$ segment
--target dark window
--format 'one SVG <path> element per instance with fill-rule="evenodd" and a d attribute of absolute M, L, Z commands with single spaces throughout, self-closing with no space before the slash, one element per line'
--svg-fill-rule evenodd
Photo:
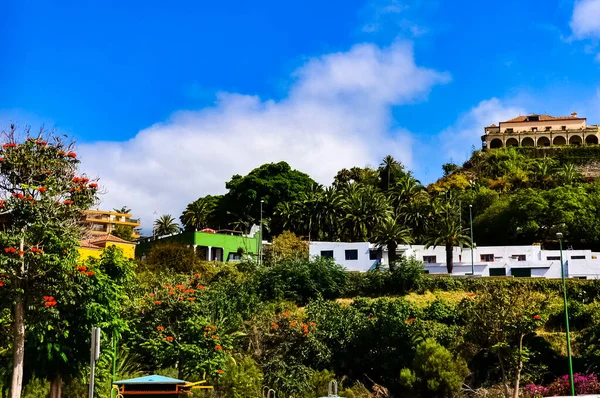
<path fill-rule="evenodd" d="M 422 271 L 425 273 L 423 274 L 430 274 L 430 272 L 431 271 L 427 270 Z"/>
<path fill-rule="evenodd" d="M 436 263 L 436 256 L 423 256 L 423 262 L 429 264 Z"/>
<path fill-rule="evenodd" d="M 571 256 L 571 259 L 574 260 L 583 260 L 585 259 L 585 255 L 578 255 L 576 256 Z"/>
<path fill-rule="evenodd" d="M 358 250 L 354 249 L 350 249 L 352 250 L 345 250 L 345 260 L 358 260 Z"/>
<path fill-rule="evenodd" d="M 507 128 L 506 131 L 506 133 L 512 133 L 515 131 L 511 128 Z"/>
<path fill-rule="evenodd" d="M 522 261 L 526 261 L 526 255 L 512 255 L 511 257 L 513 260 Z"/>
<path fill-rule="evenodd" d="M 493 262 L 494 260 L 494 254 L 481 254 L 480 257 L 481 261 L 484 262 Z"/>
<path fill-rule="evenodd" d="M 462 256 L 463 255 L 459 254 L 459 262 L 462 262 Z"/>
<path fill-rule="evenodd" d="M 564 132 L 565 131 L 567 130 L 567 126 L 561 126 L 561 128 Z"/>
<path fill-rule="evenodd" d="M 532 129 L 532 132 L 537 132 L 538 128 L 536 127 L 532 127 L 531 131 Z"/>
<path fill-rule="evenodd" d="M 581 276 L 577 277 L 574 278 L 578 279 L 585 280 L 587 279 L 587 276 Z"/>
<path fill-rule="evenodd" d="M 369 259 L 372 260 L 379 260 L 381 257 L 381 252 L 378 250 L 370 250 L 369 253 Z"/>
<path fill-rule="evenodd" d="M 530 116 L 527 118 L 529 122 L 530 121 L 539 121 L 539 116 L 535 115 L 537 116 Z"/>
<path fill-rule="evenodd" d="M 551 131 L 552 129 L 552 127 L 550 126 L 546 126 L 545 129 L 547 131 Z"/>
<path fill-rule="evenodd" d="M 328 258 L 334 258 L 334 254 L 333 250 L 323 250 L 325 251 L 321 251 L 321 257 Z"/>
<path fill-rule="evenodd" d="M 515 277 L 531 277 L 531 268 L 512 268 L 511 271 L 511 275 Z"/>
<path fill-rule="evenodd" d="M 550 261 L 560 261 L 560 256 L 547 256 L 547 260 Z"/>
<path fill-rule="evenodd" d="M 490 276 L 506 276 L 506 269 L 504 268 L 490 268 L 489 271 Z"/>

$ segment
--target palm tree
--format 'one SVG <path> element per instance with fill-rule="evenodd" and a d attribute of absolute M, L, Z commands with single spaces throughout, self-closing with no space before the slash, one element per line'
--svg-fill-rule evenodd
<path fill-rule="evenodd" d="M 303 220 L 303 225 L 307 233 L 309 243 L 311 240 L 311 234 L 315 226 L 319 232 L 320 228 L 320 209 L 323 196 L 323 190 L 320 184 L 315 183 L 310 186 L 309 191 L 301 193 L 298 203 L 299 214 Z"/>
<path fill-rule="evenodd" d="M 387 192 L 390 188 L 392 175 L 394 171 L 401 168 L 401 164 L 390 155 L 388 155 L 383 158 L 379 168 L 380 172 L 380 178 L 386 188 Z"/>
<path fill-rule="evenodd" d="M 154 235 L 159 236 L 171 235 L 179 232 L 181 228 L 176 222 L 175 218 L 173 218 L 170 214 L 166 214 L 159 217 L 154 223 Z"/>
<path fill-rule="evenodd" d="M 341 218 L 340 203 L 341 195 L 335 187 L 326 187 L 323 193 L 320 209 L 320 217 L 323 235 L 327 237 L 330 241 L 335 241 L 338 237 L 342 227 Z"/>
<path fill-rule="evenodd" d="M 572 184 L 581 180 L 582 176 L 576 167 L 573 164 L 569 163 L 563 165 L 560 169 L 558 173 L 559 178 L 563 184 L 568 185 L 572 185 Z"/>
<path fill-rule="evenodd" d="M 355 241 L 366 241 L 373 233 L 374 229 L 387 215 L 391 209 L 385 196 L 377 188 L 370 185 L 364 186 L 360 184 L 348 184 L 341 193 L 340 206 L 344 221 L 346 237 Z"/>
<path fill-rule="evenodd" d="M 412 243 L 411 230 L 400 222 L 398 218 L 390 214 L 387 218 L 382 221 L 376 228 L 371 240 L 378 248 L 387 247 L 389 266 L 390 271 L 394 271 L 397 258 L 396 250 L 399 245 Z"/>
<path fill-rule="evenodd" d="M 535 163 L 533 171 L 536 181 L 541 188 L 547 188 L 551 185 L 552 181 L 552 172 L 553 164 L 550 158 L 545 158 Z"/>
<path fill-rule="evenodd" d="M 131 211 L 131 209 L 126 206 L 123 206 L 123 207 L 119 209 L 117 208 L 113 208 L 113 211 L 117 213 L 124 214 L 129 214 Z"/>
<path fill-rule="evenodd" d="M 437 203 L 434 210 L 433 219 L 430 232 L 425 241 L 425 248 L 440 246 L 445 246 L 446 252 L 446 264 L 448 273 L 451 275 L 453 270 L 453 250 L 454 246 L 464 245 L 471 246 L 471 241 L 468 235 L 468 229 L 461 226 L 459 219 L 459 210 L 454 199 L 451 197 Z"/>
<path fill-rule="evenodd" d="M 183 225 L 187 228 L 195 230 L 200 230 L 207 227 L 210 219 L 214 210 L 214 203 L 205 198 L 201 198 L 188 205 L 180 218 Z"/>

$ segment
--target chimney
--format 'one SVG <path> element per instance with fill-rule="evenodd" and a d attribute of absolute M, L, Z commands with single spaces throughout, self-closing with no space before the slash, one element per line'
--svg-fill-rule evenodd
<path fill-rule="evenodd" d="M 577 117 L 577 112 L 572 112 L 571 115 L 573 117 Z"/>

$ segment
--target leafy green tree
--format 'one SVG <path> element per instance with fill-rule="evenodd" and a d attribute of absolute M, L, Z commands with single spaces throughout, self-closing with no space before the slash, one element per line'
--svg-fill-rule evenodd
<path fill-rule="evenodd" d="M 395 159 L 390 155 L 386 155 L 383 159 L 379 167 L 380 179 L 382 183 L 382 187 L 385 191 L 389 191 L 393 183 L 393 179 L 395 179 L 400 172 L 403 172 L 403 168 L 401 164 Z"/>
<path fill-rule="evenodd" d="M 359 184 L 350 184 L 344 188 L 341 194 L 340 205 L 340 210 L 343 218 L 344 230 L 344 234 L 347 240 L 352 241 L 367 241 L 370 236 L 372 236 L 376 226 L 386 217 L 390 209 L 387 199 L 378 189 L 372 186 L 363 186 Z"/>
<path fill-rule="evenodd" d="M 558 178 L 561 183 L 565 185 L 572 185 L 577 182 L 581 181 L 583 177 L 574 164 L 568 163 L 561 166 L 558 172 Z"/>
<path fill-rule="evenodd" d="M 154 234 L 159 237 L 162 236 L 175 234 L 180 232 L 181 228 L 174 218 L 171 215 L 167 214 L 161 216 L 155 220 L 154 225 Z"/>
<path fill-rule="evenodd" d="M 444 246 L 446 251 L 446 265 L 448 273 L 452 275 L 453 267 L 453 247 L 461 245 L 471 245 L 470 237 L 467 235 L 468 229 L 462 227 L 459 218 L 460 210 L 457 205 L 456 200 L 452 197 L 437 200 L 434 208 L 434 212 L 431 226 L 425 241 L 425 248 L 440 246 Z"/>
<path fill-rule="evenodd" d="M 341 187 L 353 183 L 360 183 L 363 185 L 379 186 L 379 172 L 370 168 L 353 167 L 350 169 L 343 169 L 338 172 L 334 178 L 333 187 Z"/>
<path fill-rule="evenodd" d="M 308 242 L 295 235 L 295 234 L 289 231 L 286 231 L 281 234 L 273 237 L 271 245 L 265 247 L 265 262 L 268 264 L 275 264 L 281 261 L 300 259 L 308 260 L 309 250 Z"/>
<path fill-rule="evenodd" d="M 131 241 L 133 240 L 132 236 L 134 231 L 132 226 L 122 225 L 117 225 L 113 231 L 110 233 L 113 235 L 120 238 L 126 240 Z"/>
<path fill-rule="evenodd" d="M 124 206 L 120 208 L 113 208 L 113 211 L 117 213 L 124 214 L 129 214 L 131 213 L 131 209 L 129 207 L 125 206 Z"/>
<path fill-rule="evenodd" d="M 412 242 L 411 231 L 396 217 L 390 215 L 375 227 L 375 235 L 373 235 L 370 241 L 380 248 L 387 247 L 390 272 L 393 271 L 395 267 L 397 258 L 396 250 L 399 245 L 408 244 Z"/>
<path fill-rule="evenodd" d="M 450 162 L 442 165 L 444 176 L 446 176 L 452 173 L 458 169 L 459 169 L 459 166 L 452 162 Z"/>
<path fill-rule="evenodd" d="M 443 398 L 449 398 L 459 396 L 465 377 L 470 373 L 465 360 L 459 357 L 455 358 L 450 351 L 438 343 L 433 339 L 429 338 L 417 345 L 415 358 L 413 362 L 412 369 L 404 368 L 400 373 L 401 383 L 411 391 L 422 397 Z"/>
<path fill-rule="evenodd" d="M 20 143 L 16 130 L 11 125 L 11 130 L 5 133 L 5 142 L 0 151 L 0 185 L 5 196 L 0 203 L 4 219 L 3 227 L 0 233 L 0 274 L 4 275 L 1 288 L 6 291 L 7 297 L 2 306 L 13 306 L 13 364 L 11 397 L 16 398 L 21 396 L 24 366 L 26 333 L 32 318 L 27 312 L 30 308 L 46 307 L 48 312 L 55 312 L 57 305 L 62 305 L 61 296 L 68 293 L 72 287 L 68 281 L 67 272 L 72 272 L 77 259 L 77 249 L 81 231 L 80 227 L 83 211 L 95 203 L 98 185 L 87 178 L 76 176 L 78 160 L 71 144 L 65 144 L 61 137 L 46 135 L 42 130 L 36 138 L 29 137 Z M 53 297 L 49 301 L 43 297 Z"/>
<path fill-rule="evenodd" d="M 168 242 L 158 242 L 152 246 L 142 264 L 145 269 L 155 272 L 171 270 L 181 273 L 186 273 L 198 269 L 200 265 L 200 261 L 193 248 L 182 244 L 166 241 Z"/>

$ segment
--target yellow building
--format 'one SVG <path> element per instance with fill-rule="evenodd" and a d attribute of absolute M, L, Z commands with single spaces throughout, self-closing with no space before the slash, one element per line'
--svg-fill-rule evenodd
<path fill-rule="evenodd" d="M 91 235 L 100 237 L 111 233 L 119 226 L 125 226 L 132 227 L 133 230 L 132 239 L 140 239 L 140 220 L 132 218 L 132 214 L 126 213 L 120 213 L 112 211 L 90 210 L 85 211 L 85 221 L 88 226 L 88 233 Z"/>
<path fill-rule="evenodd" d="M 80 241 L 80 246 L 78 249 L 81 260 L 91 257 L 99 258 L 106 247 L 114 246 L 122 249 L 125 257 L 132 259 L 135 257 L 135 250 L 136 244 L 133 242 L 127 241 L 109 234 L 102 236 L 94 237 Z"/>

